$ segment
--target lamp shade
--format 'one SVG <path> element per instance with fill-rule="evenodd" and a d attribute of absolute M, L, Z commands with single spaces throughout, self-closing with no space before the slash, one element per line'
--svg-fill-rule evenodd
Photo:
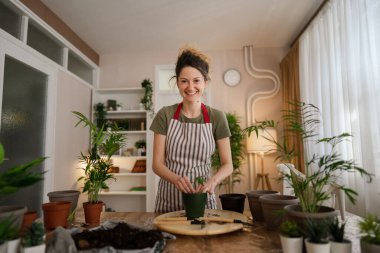
<path fill-rule="evenodd" d="M 258 138 L 255 132 L 252 132 L 248 138 L 247 139 L 247 152 L 250 153 L 265 153 L 276 150 L 276 144 L 269 140 L 272 140 L 277 141 L 277 133 L 276 129 L 272 128 L 266 128 L 263 130 L 260 129 L 258 133 L 259 133 Z"/>

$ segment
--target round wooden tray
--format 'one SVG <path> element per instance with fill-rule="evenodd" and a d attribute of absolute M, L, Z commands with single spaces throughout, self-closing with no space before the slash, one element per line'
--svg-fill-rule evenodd
<path fill-rule="evenodd" d="M 206 235 L 214 235 L 227 233 L 242 229 L 244 224 L 225 222 L 213 222 L 206 221 L 204 225 L 198 224 L 184 224 L 190 222 L 185 220 L 185 210 L 180 211 L 166 213 L 156 217 L 154 221 L 155 226 L 160 230 L 175 234 L 188 235 L 197 235 L 201 236 Z M 222 218 L 231 219 L 235 219 L 239 220 L 243 222 L 247 222 L 247 217 L 243 214 L 231 211 L 212 209 L 206 209 L 204 217 Z"/>

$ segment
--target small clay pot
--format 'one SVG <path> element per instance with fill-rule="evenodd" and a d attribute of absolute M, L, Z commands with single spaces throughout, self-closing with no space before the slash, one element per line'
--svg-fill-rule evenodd
<path fill-rule="evenodd" d="M 223 194 L 218 197 L 220 198 L 223 210 L 227 210 L 243 213 L 244 209 L 245 199 L 246 196 L 243 194 L 239 194 L 236 193 L 232 194 Z"/>
<path fill-rule="evenodd" d="M 30 227 L 34 221 L 38 218 L 37 212 L 35 211 L 28 211 L 24 214 L 21 228 L 20 232 L 22 236 L 25 233 L 26 229 Z"/>
<path fill-rule="evenodd" d="M 80 191 L 76 190 L 64 190 L 62 191 L 55 191 L 47 193 L 50 202 L 63 201 L 68 201 L 72 203 L 71 206 L 70 213 L 71 213 L 76 209 L 78 200 L 80 193 Z"/>
<path fill-rule="evenodd" d="M 45 228 L 47 231 L 52 230 L 59 226 L 66 227 L 67 227 L 67 221 L 69 214 L 71 206 L 71 202 L 67 201 L 56 201 L 58 202 L 43 203 L 42 206 L 43 211 L 44 215 L 44 224 Z"/>
<path fill-rule="evenodd" d="M 182 197 L 184 206 L 185 207 L 186 217 L 189 219 L 194 219 L 199 217 L 203 217 L 207 200 L 207 193 L 196 193 L 192 194 L 182 193 Z"/>
<path fill-rule="evenodd" d="M 83 203 L 84 212 L 85 216 L 85 222 L 91 225 L 98 225 L 100 222 L 100 217 L 103 207 L 103 203 L 104 202 L 100 201 L 96 203 L 92 203 L 88 202 Z"/>

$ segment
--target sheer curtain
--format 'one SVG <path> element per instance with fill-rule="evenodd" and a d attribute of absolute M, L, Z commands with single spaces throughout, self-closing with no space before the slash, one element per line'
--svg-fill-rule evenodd
<path fill-rule="evenodd" d="M 325 137 L 339 134 L 343 132 L 349 132 L 353 134 L 352 141 L 339 145 L 340 153 L 346 158 L 354 158 L 358 165 L 375 175 L 373 184 L 367 184 L 358 174 L 348 173 L 340 178 L 342 182 L 359 193 L 356 205 L 351 205 L 346 201 L 348 211 L 361 215 L 369 213 L 380 215 L 380 63 L 380 0 L 331 0 L 315 19 L 299 40 L 300 58 L 300 78 L 301 100 L 315 105 L 320 108 L 323 119 L 323 125 L 320 135 Z M 327 147 L 311 145 L 306 148 L 306 154 L 324 152 Z"/>

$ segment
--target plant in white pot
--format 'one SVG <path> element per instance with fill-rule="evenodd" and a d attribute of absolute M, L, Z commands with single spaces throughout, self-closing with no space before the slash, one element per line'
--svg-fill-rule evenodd
<path fill-rule="evenodd" d="M 298 226 L 294 221 L 286 220 L 281 224 L 280 229 L 280 237 L 283 253 L 302 253 L 303 245 L 303 238 L 300 230 Z"/>
<path fill-rule="evenodd" d="M 83 193 L 88 193 L 88 202 L 83 203 L 86 223 L 93 224 L 98 224 L 100 220 L 100 216 L 103 206 L 103 202 L 99 201 L 99 194 L 102 189 L 108 189 L 106 181 L 112 178 L 116 180 L 109 171 L 110 167 L 112 166 L 112 162 L 111 158 L 113 154 L 123 147 L 125 140 L 124 135 L 120 133 L 117 125 L 114 125 L 112 129 L 108 131 L 104 131 L 106 125 L 102 125 L 100 128 L 80 112 L 73 112 L 79 120 L 75 126 L 82 125 L 89 128 L 91 141 L 91 146 L 87 153 L 81 152 L 80 161 L 83 165 L 84 176 L 81 176 L 78 181 L 84 180 Z"/>
<path fill-rule="evenodd" d="M 370 253 L 376 253 L 380 252 L 380 219 L 379 219 L 374 215 L 368 215 L 368 216 L 363 219 L 363 220 L 359 222 L 359 226 L 361 235 L 360 245 L 361 243 L 361 252 Z"/>
<path fill-rule="evenodd" d="M 336 253 L 351 253 L 352 251 L 352 242 L 348 239 L 344 237 L 345 233 L 345 228 L 346 222 L 340 222 L 338 218 L 335 218 L 329 225 L 330 241 L 331 252 Z"/>
<path fill-rule="evenodd" d="M 358 173 L 370 183 L 373 176 L 357 165 L 353 159 L 345 159 L 336 151 L 339 144 L 350 139 L 351 134 L 347 133 L 343 133 L 329 137 L 319 137 L 319 129 L 321 122 L 321 117 L 319 109 L 313 105 L 300 102 L 291 103 L 294 109 L 283 111 L 283 123 L 284 131 L 292 135 L 298 135 L 304 143 L 310 142 L 316 145 L 323 145 L 324 154 L 315 153 L 308 157 L 304 156 L 305 171 L 305 175 L 301 175 L 294 170 L 291 164 L 285 164 L 289 169 L 289 173 L 283 173 L 282 178 L 288 182 L 293 189 L 295 195 L 300 200 L 300 205 L 293 205 L 285 207 L 288 215 L 296 215 L 310 217 L 317 213 L 325 213 L 329 218 L 337 216 L 337 212 L 332 208 L 322 206 L 323 202 L 330 199 L 332 190 L 341 190 L 354 204 L 357 194 L 353 189 L 338 184 L 340 175 L 345 172 L 354 173 Z M 294 146 L 288 146 L 285 137 L 282 143 L 269 136 L 268 140 L 276 144 L 278 154 L 277 158 L 286 161 L 291 161 L 296 155 Z M 277 128 L 278 124 L 271 119 L 248 126 L 245 130 L 248 134 L 254 134 L 258 135 L 260 131 L 266 131 L 267 128 Z M 320 216 L 323 220 L 323 215 L 313 216 L 317 218 Z"/>
<path fill-rule="evenodd" d="M 303 233 L 305 237 L 305 241 L 307 253 L 330 253 L 330 246 L 328 238 L 329 234 L 328 227 L 329 221 L 327 220 L 319 220 L 307 219 L 303 228 Z"/>
<path fill-rule="evenodd" d="M 36 222 L 35 220 L 30 227 L 28 227 L 22 239 L 22 252 L 27 253 L 44 253 L 45 251 L 46 246 L 44 241 L 44 237 L 45 233 L 44 226 L 41 222 Z"/>

